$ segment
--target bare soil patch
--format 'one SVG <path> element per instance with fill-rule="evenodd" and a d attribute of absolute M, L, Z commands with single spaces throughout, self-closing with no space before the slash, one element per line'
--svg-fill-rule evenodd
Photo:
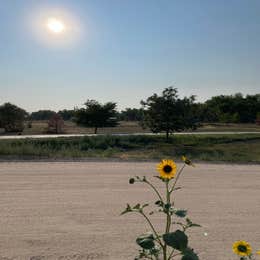
<path fill-rule="evenodd" d="M 133 259 L 136 252 L 135 237 L 141 233 L 149 230 L 140 217 L 135 215 L 119 216 L 126 203 L 142 202 L 155 199 L 149 189 L 140 184 L 128 185 L 128 178 L 134 175 L 144 175 L 151 177 L 156 174 L 155 163 L 95 162 L 2 162 L 0 166 L 0 260 L 49 260 L 109 259 L 114 260 Z M 204 227 L 192 230 L 190 242 L 191 246 L 195 248 L 202 260 L 228 260 L 235 259 L 231 249 L 233 241 L 241 239 L 248 240 L 255 249 L 259 248 L 260 234 L 260 225 L 259 221 L 260 211 L 260 165 L 251 165 L 200 164 L 193 168 L 187 168 L 181 180 L 183 189 L 176 194 L 177 206 L 189 209 L 189 217 Z M 153 220 L 159 228 L 161 221 L 161 215 L 154 215 Z"/>

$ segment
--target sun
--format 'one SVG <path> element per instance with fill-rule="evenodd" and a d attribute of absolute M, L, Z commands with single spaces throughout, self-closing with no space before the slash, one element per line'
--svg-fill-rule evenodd
<path fill-rule="evenodd" d="M 28 17 L 28 24 L 31 28 L 31 29 L 39 43 L 49 48 L 60 49 L 73 48 L 80 43 L 80 41 L 85 33 L 85 29 L 83 35 L 83 25 L 79 18 L 76 14 L 73 14 L 66 10 L 62 9 L 50 9 L 43 8 L 34 11 L 31 16 Z"/>
<path fill-rule="evenodd" d="M 63 21 L 53 17 L 52 18 L 48 18 L 47 21 L 46 26 L 47 24 L 47 29 L 52 33 L 56 34 L 60 34 L 64 32 L 65 30 L 65 25 Z"/>

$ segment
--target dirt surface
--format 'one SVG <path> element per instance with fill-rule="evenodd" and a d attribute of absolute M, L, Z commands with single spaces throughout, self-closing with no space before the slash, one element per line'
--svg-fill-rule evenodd
<path fill-rule="evenodd" d="M 69 138 L 74 137 L 95 136 L 106 136 L 106 134 L 55 134 L 36 134 L 32 135 L 0 135 L 0 140 L 13 139 L 31 139 L 31 138 L 35 139 L 56 138 Z M 260 132 L 258 131 L 209 131 L 201 132 L 197 131 L 195 132 L 182 132 L 174 133 L 174 135 L 232 135 L 251 134 L 260 134 Z M 137 132 L 135 133 L 113 133 L 110 135 L 115 136 L 128 136 L 130 135 L 135 136 L 142 135 L 147 136 L 145 135 L 151 136 L 155 136 L 159 134 L 155 133 L 147 133 Z"/>
<path fill-rule="evenodd" d="M 2 162 L 0 166 L 0 260 L 73 260 L 93 259 L 102 260 L 124 260 L 133 259 L 137 251 L 135 240 L 136 236 L 149 230 L 140 216 L 134 215 L 119 216 L 126 203 L 145 202 L 149 200 L 155 201 L 156 197 L 142 184 L 128 185 L 128 177 L 136 175 L 145 175 L 150 177 L 159 184 L 159 180 L 152 178 L 156 173 L 154 163 L 93 162 L 21 162 L 13 163 Z M 233 254 L 231 249 L 233 241 L 243 239 L 248 240 L 254 249 L 260 248 L 260 165 L 227 165 L 199 164 L 195 168 L 187 167 L 180 181 L 183 189 L 176 193 L 176 206 L 189 209 L 189 217 L 195 222 L 201 224 L 203 228 L 194 228 L 190 235 L 190 244 L 199 254 L 201 260 L 226 260 L 237 259 Z M 160 227 L 161 215 L 157 214 L 152 217 L 156 226 Z"/>

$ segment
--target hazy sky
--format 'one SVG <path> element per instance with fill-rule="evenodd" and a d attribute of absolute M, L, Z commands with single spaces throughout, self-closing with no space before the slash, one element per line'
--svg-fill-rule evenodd
<path fill-rule="evenodd" d="M 8 101 L 18 105 L 29 111 L 41 109 L 52 109 L 57 110 L 81 105 L 88 99 L 95 99 L 101 102 L 112 101 L 117 102 L 120 110 L 126 107 L 139 107 L 139 101 L 155 93 L 159 93 L 166 87 L 173 85 L 177 87 L 181 96 L 195 94 L 200 102 L 214 95 L 241 92 L 245 94 L 260 93 L 260 0 L 254 0 L 70 0 L 50 1 L 14 0 L 0 0 L 0 104 Z M 64 24 L 71 29 L 59 35 L 53 35 L 42 26 L 43 19 L 56 16 L 63 19 Z"/>

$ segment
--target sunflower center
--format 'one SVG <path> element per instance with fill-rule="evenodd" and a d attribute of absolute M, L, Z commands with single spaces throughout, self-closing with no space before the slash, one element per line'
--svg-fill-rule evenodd
<path fill-rule="evenodd" d="M 243 245 L 238 245 L 238 251 L 241 252 L 246 253 L 247 251 L 247 247 Z"/>
<path fill-rule="evenodd" d="M 170 173 L 172 171 L 172 167 L 169 165 L 165 165 L 163 169 L 165 173 Z"/>

